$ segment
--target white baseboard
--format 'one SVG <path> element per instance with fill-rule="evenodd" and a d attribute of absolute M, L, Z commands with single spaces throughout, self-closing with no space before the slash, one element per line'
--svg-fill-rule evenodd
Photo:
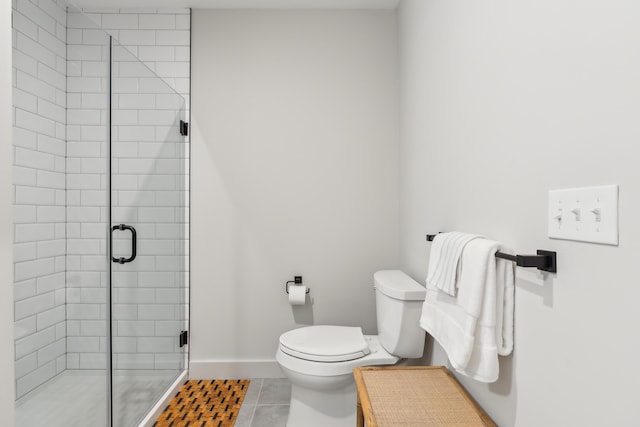
<path fill-rule="evenodd" d="M 232 379 L 255 378 L 286 378 L 275 359 L 265 359 L 263 360 L 191 360 L 189 366 L 189 379 Z"/>

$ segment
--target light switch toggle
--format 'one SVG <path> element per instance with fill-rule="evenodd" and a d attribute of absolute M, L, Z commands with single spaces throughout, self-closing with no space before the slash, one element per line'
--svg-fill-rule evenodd
<path fill-rule="evenodd" d="M 575 216 L 575 221 L 580 221 L 581 219 L 581 212 L 579 208 L 575 208 L 571 210 L 571 214 L 572 212 Z"/>
<path fill-rule="evenodd" d="M 619 190 L 618 185 L 599 186 L 553 190 L 549 191 L 549 200 L 547 214 L 548 236 L 555 239 L 562 239 L 606 244 L 611 245 L 618 245 L 618 196 Z M 562 217 L 558 218 L 561 213 Z"/>

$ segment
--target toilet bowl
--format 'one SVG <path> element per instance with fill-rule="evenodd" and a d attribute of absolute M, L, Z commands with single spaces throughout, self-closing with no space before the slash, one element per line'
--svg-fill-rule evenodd
<path fill-rule="evenodd" d="M 354 426 L 356 422 L 356 394 L 353 372 L 354 367 L 374 365 L 392 365 L 407 357 L 421 357 L 424 345 L 424 331 L 420 329 L 418 322 L 426 289 L 399 270 L 378 271 L 374 276 L 376 295 L 376 307 L 379 335 L 364 335 L 359 327 L 324 325 L 304 327 L 283 333 L 280 337 L 276 359 L 292 386 L 289 415 L 287 427 L 330 427 Z"/>
<path fill-rule="evenodd" d="M 311 339 L 316 331 L 323 335 L 331 333 L 339 339 L 340 335 L 351 335 L 358 332 L 366 346 L 367 353 L 348 360 L 338 360 L 349 356 L 345 354 L 332 354 L 328 347 L 318 355 L 309 355 L 309 359 L 334 358 L 331 362 L 306 359 L 289 354 L 290 348 L 282 343 L 288 339 L 284 335 L 275 358 L 292 385 L 292 389 L 289 415 L 287 427 L 306 426 L 355 426 L 356 391 L 352 372 L 355 367 L 373 365 L 393 365 L 400 359 L 388 353 L 380 344 L 377 336 L 362 335 L 361 329 L 338 326 L 316 326 L 300 329 L 309 329 Z"/>

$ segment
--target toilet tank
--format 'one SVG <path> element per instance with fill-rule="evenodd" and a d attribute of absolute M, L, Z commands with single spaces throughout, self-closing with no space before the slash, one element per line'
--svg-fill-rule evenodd
<path fill-rule="evenodd" d="M 384 348 L 390 353 L 402 358 L 418 358 L 422 356 L 424 347 L 425 332 L 419 325 L 419 320 L 421 315 L 422 305 L 426 295 L 426 289 L 403 272 L 399 270 L 384 270 L 374 273 L 374 286 L 376 293 L 376 307 L 378 334 L 379 340 Z"/>

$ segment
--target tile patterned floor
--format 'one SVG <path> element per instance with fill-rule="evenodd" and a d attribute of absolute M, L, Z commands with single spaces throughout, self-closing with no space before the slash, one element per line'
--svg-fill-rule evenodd
<path fill-rule="evenodd" d="M 287 379 L 252 379 L 236 422 L 236 427 L 285 427 L 289 410 L 289 404 L 291 392 L 291 388 Z"/>

